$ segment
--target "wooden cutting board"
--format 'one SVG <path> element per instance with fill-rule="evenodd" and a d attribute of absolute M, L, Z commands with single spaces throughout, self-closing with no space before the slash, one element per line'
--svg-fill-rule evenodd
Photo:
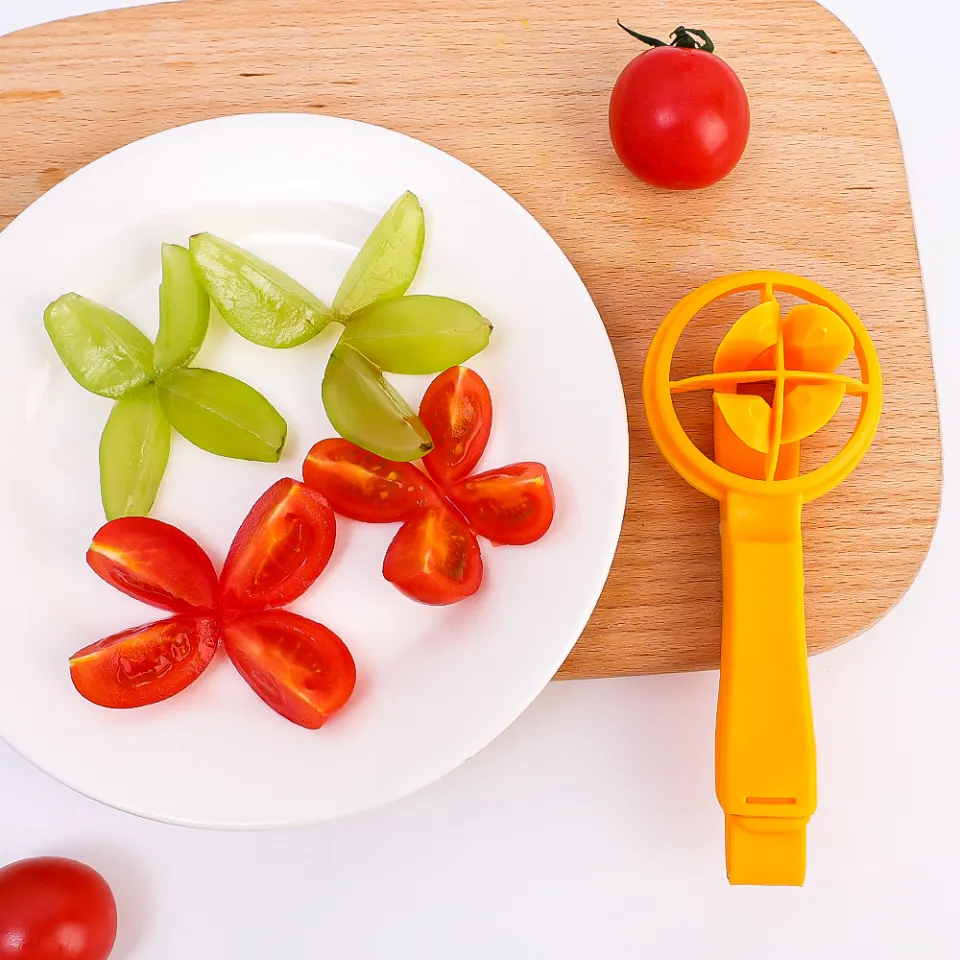
<path fill-rule="evenodd" d="M 808 640 L 814 653 L 848 640 L 879 618 L 904 594 L 926 554 L 939 509 L 941 478 L 939 425 L 921 278 L 901 150 L 888 99 L 867 54 L 842 24 L 812 0 L 700 0 L 695 4 L 640 0 L 616 7 L 598 0 L 290 0 L 191 0 L 107 13 L 40 26 L 0 40 L 0 227 L 61 178 L 110 150 L 165 128 L 218 115 L 255 111 L 322 112 L 381 124 L 425 140 L 474 166 L 517 198 L 557 240 L 588 286 L 614 343 L 628 403 L 631 433 L 630 496 L 617 559 L 594 617 L 560 675 L 575 678 L 715 667 L 720 639 L 720 563 L 716 505 L 685 485 L 664 462 L 651 441 L 641 403 L 641 374 L 648 344 L 660 320 L 683 294 L 718 274 L 764 267 L 806 275 L 834 289 L 858 311 L 875 339 L 885 376 L 886 404 L 880 431 L 867 459 L 846 483 L 805 510 Z M 711 190 L 683 195 L 653 191 L 627 175 L 610 148 L 606 125 L 608 94 L 621 68 L 642 48 L 614 25 L 617 14 L 640 31 L 664 36 L 680 24 L 706 28 L 746 85 L 754 117 L 750 145 L 735 174 Z M 683 360 L 707 368 L 717 332 L 708 330 Z M 695 411 L 690 429 L 703 432 L 708 421 Z M 812 455 L 826 455 L 828 439 L 813 442 Z"/>

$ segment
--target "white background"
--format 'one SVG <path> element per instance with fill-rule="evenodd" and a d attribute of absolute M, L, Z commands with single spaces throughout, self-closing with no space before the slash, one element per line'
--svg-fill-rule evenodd
<path fill-rule="evenodd" d="M 942 515 L 929 558 L 905 600 L 865 637 L 810 662 L 817 733 L 820 807 L 810 826 L 808 883 L 801 889 L 729 888 L 724 878 L 722 814 L 713 796 L 713 730 L 717 676 L 710 674 L 553 684 L 505 735 L 464 767 L 429 789 L 381 811 L 311 828 L 252 834 L 198 832 L 141 821 L 74 795 L 0 744 L 0 863 L 38 854 L 64 854 L 86 860 L 104 873 L 117 893 L 122 925 L 115 960 L 302 960 L 369 958 L 715 958 L 957 958 L 960 953 L 960 524 L 960 327 L 954 285 L 960 266 L 960 192 L 957 185 L 960 6 L 953 0 L 827 0 L 867 47 L 885 82 L 903 138 L 928 300 L 944 435 L 945 482 Z M 0 0 L 0 32 L 112 5 L 98 0 Z"/>

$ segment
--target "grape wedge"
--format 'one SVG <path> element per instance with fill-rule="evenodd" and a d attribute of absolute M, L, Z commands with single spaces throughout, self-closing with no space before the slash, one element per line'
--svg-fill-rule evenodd
<path fill-rule="evenodd" d="M 413 295 L 380 301 L 355 314 L 348 322 L 340 343 L 348 343 L 383 370 L 403 374 L 433 374 L 461 364 L 487 346 L 493 326 L 472 307 L 460 301 L 438 296 Z"/>
<path fill-rule="evenodd" d="M 245 383 L 227 375 L 206 369 L 185 368 L 174 371 L 158 387 L 160 402 L 172 426 L 184 437 L 197 446 L 212 453 L 229 458 L 277 463 L 286 438 L 287 426 L 283 418 L 263 396 Z"/>
<path fill-rule="evenodd" d="M 153 363 L 156 376 L 161 378 L 176 368 L 189 365 L 199 352 L 207 332 L 210 310 L 210 301 L 195 272 L 189 250 L 179 245 L 163 244 L 161 248 L 162 280 L 159 293 L 160 305 L 160 321 L 158 334 L 154 348 Z"/>
<path fill-rule="evenodd" d="M 170 445 L 170 426 L 159 402 L 155 388 L 151 384 L 116 401 L 103 431 L 99 450 L 101 494 L 107 520 L 130 516 L 146 516 L 152 507 L 167 464 Z"/>
<path fill-rule="evenodd" d="M 47 306 L 44 315 L 45 328 L 63 364 L 78 383 L 87 390 L 101 396 L 117 399 L 149 382 L 152 377 L 152 344 L 138 329 L 117 313 L 93 301 L 74 293 L 68 293 Z"/>
<path fill-rule="evenodd" d="M 416 196 L 408 191 L 396 200 L 369 235 L 348 270 L 336 294 L 332 306 L 335 317 L 342 321 L 378 300 L 401 296 L 411 284 L 418 270 L 423 249 L 425 228 L 423 210 Z"/>
<path fill-rule="evenodd" d="M 277 348 L 292 347 L 310 340 L 332 320 L 330 309 L 309 291 L 277 268 L 237 246 L 206 232 L 190 237 L 190 253 L 200 281 L 210 298 L 229 325 L 243 337 L 259 345 Z"/>
<path fill-rule="evenodd" d="M 341 342 L 332 353 L 325 372 L 322 390 L 323 402 L 330 422 L 342 437 L 371 452 L 390 460 L 407 462 L 418 459 L 430 451 L 433 445 L 431 438 L 417 415 L 391 385 L 384 380 L 376 366 L 350 345 Z"/>

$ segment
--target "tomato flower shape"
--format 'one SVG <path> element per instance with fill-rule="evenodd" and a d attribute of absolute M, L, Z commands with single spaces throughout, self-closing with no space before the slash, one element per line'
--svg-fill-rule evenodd
<path fill-rule="evenodd" d="M 425 393 L 419 413 L 433 440 L 435 448 L 422 460 L 426 473 L 410 463 L 391 462 L 338 438 L 321 441 L 308 453 L 303 470 L 305 482 L 324 495 L 337 513 L 364 522 L 399 522 L 403 523 L 386 552 L 382 575 L 412 599 L 431 605 L 452 604 L 475 594 L 482 582 L 483 565 L 477 536 L 498 544 L 527 544 L 542 538 L 552 523 L 555 507 L 553 490 L 546 467 L 541 463 L 523 462 L 473 475 L 487 444 L 492 424 L 492 403 L 488 389 L 477 373 L 464 367 L 453 367 L 438 376 Z"/>
<path fill-rule="evenodd" d="M 87 562 L 100 577 L 124 593 L 174 614 L 169 618 L 119 633 L 78 651 L 70 659 L 71 677 L 78 691 L 88 700 L 105 707 L 130 708 L 166 700 L 195 681 L 211 662 L 222 643 L 234 665 L 260 698 L 286 719 L 314 730 L 350 698 L 356 679 L 354 660 L 344 642 L 325 626 L 280 608 L 301 596 L 319 576 L 329 561 L 337 535 L 334 511 L 320 493 L 290 478 L 275 483 L 255 504 L 235 536 L 219 579 L 208 556 L 193 539 L 171 525 L 144 516 L 115 519 L 99 529 L 87 553 Z"/>

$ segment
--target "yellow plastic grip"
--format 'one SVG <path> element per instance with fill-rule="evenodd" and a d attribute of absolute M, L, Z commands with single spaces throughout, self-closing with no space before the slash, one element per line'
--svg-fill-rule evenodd
<path fill-rule="evenodd" d="M 721 532 L 723 583 L 722 651 L 716 734 L 716 791 L 726 819 L 727 876 L 732 884 L 801 884 L 805 878 L 805 827 L 816 806 L 815 750 L 805 645 L 800 495 L 757 497 L 731 492 L 721 503 Z"/>

